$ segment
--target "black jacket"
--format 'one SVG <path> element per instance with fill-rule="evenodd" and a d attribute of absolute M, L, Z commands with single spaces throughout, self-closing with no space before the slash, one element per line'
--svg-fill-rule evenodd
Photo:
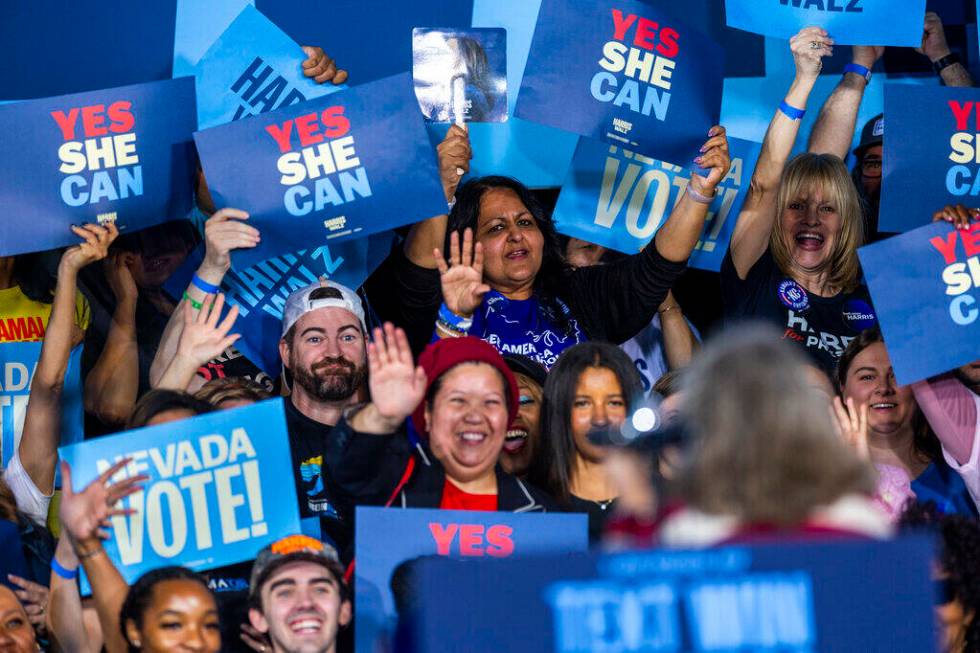
<path fill-rule="evenodd" d="M 343 518 L 352 519 L 355 505 L 389 506 L 408 508 L 438 508 L 441 502 L 446 475 L 441 465 L 423 443 L 413 446 L 404 428 L 391 435 L 364 434 L 353 430 L 345 417 L 332 430 L 324 457 L 327 468 L 327 485 Z M 498 510 L 505 512 L 535 512 L 558 511 L 558 506 L 551 498 L 530 484 L 506 473 L 498 465 L 496 469 L 498 488 Z"/>

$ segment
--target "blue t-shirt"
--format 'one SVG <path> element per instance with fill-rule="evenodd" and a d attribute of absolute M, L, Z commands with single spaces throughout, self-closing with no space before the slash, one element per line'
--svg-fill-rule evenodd
<path fill-rule="evenodd" d="M 966 486 L 959 474 L 954 470 L 941 458 L 937 458 L 915 479 L 911 483 L 911 488 L 919 503 L 934 502 L 941 513 L 946 514 L 955 514 L 973 518 L 978 518 L 978 512 Z"/>
<path fill-rule="evenodd" d="M 555 299 L 555 306 L 562 311 L 569 326 L 566 333 L 558 326 L 559 321 L 549 308 L 542 306 L 536 295 L 524 300 L 511 300 L 496 291 L 492 290 L 485 295 L 483 302 L 474 314 L 473 323 L 468 333 L 487 341 L 503 353 L 518 354 L 532 359 L 550 369 L 564 350 L 587 339 L 577 322 L 571 315 L 568 307 L 559 300 Z"/>

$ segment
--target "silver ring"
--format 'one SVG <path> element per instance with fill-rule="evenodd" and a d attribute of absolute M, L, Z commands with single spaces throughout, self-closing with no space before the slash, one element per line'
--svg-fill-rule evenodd
<path fill-rule="evenodd" d="M 818 49 L 822 48 L 822 44 L 820 42 L 816 41 L 811 41 L 810 45 L 810 49 Z"/>

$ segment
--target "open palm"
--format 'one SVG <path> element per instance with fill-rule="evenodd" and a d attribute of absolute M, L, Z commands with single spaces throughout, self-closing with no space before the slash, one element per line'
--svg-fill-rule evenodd
<path fill-rule="evenodd" d="M 401 421 L 410 415 L 424 398 L 426 387 L 426 377 L 422 368 L 415 366 L 406 335 L 402 329 L 397 329 L 390 323 L 386 323 L 383 329 L 374 329 L 374 341 L 368 344 L 369 382 L 372 402 L 383 418 L 393 421 Z"/>
<path fill-rule="evenodd" d="M 62 497 L 59 507 L 59 518 L 62 525 L 74 542 L 89 541 L 97 538 L 104 539 L 108 536 L 103 530 L 112 516 L 131 514 L 131 510 L 114 507 L 121 499 L 142 489 L 141 483 L 149 478 L 143 475 L 131 477 L 112 484 L 110 478 L 130 463 L 132 459 L 124 459 L 119 461 L 94 480 L 80 492 L 73 492 L 70 466 L 65 462 L 61 462 L 62 486 Z"/>
<path fill-rule="evenodd" d="M 448 309 L 457 315 L 465 317 L 471 316 L 482 301 L 484 296 L 491 288 L 483 282 L 483 253 L 481 243 L 474 243 L 471 229 L 465 229 L 462 248 L 460 248 L 458 232 L 451 233 L 449 262 L 444 259 L 440 250 L 436 249 L 434 254 L 439 270 L 444 301 Z"/>

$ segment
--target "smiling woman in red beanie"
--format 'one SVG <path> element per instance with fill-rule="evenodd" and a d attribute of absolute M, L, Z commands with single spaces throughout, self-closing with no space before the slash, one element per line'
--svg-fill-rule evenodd
<path fill-rule="evenodd" d="M 353 510 L 354 505 L 371 505 L 521 512 L 554 509 L 554 503 L 538 489 L 504 472 L 497 463 L 508 426 L 517 414 L 519 393 L 513 374 L 494 347 L 474 337 L 439 340 L 424 350 L 416 367 L 404 332 L 386 323 L 384 331 L 376 328 L 373 342 L 368 345 L 369 382 L 372 402 L 352 409 L 332 431 L 326 458 L 327 479 L 341 511 Z M 409 416 L 424 441 L 413 444 L 406 433 L 405 422 Z"/>

